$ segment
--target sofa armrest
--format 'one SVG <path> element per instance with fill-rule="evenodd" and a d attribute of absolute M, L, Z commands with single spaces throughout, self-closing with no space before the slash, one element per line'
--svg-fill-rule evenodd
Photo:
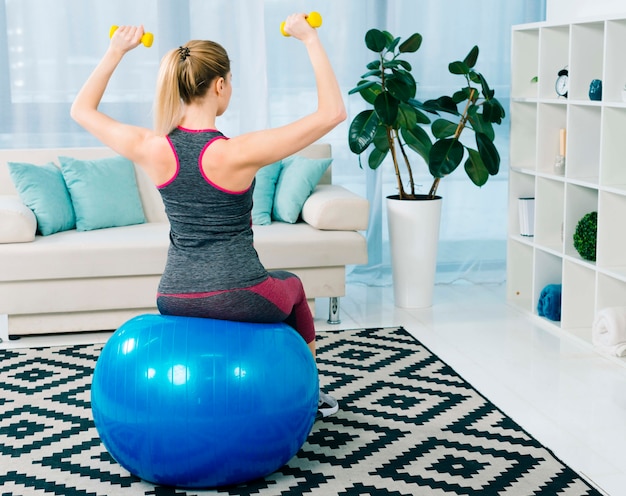
<path fill-rule="evenodd" d="M 369 201 L 339 185 L 318 185 L 302 207 L 302 219 L 311 226 L 321 230 L 348 230 L 357 231 L 367 229 L 369 216 Z"/>
<path fill-rule="evenodd" d="M 37 227 L 37 221 L 33 212 L 22 202 L 18 196 L 8 195 L 0 195 L 0 243 L 11 243 L 30 242 L 34 240 Z"/>

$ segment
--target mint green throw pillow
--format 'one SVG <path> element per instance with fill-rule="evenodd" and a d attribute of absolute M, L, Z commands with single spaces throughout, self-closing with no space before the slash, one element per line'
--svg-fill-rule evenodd
<path fill-rule="evenodd" d="M 65 183 L 60 169 L 52 163 L 41 165 L 17 162 L 8 162 L 9 173 L 22 202 L 32 210 L 37 220 L 37 229 L 40 234 L 45 236 L 58 232 L 73 229 L 76 224 L 75 215 L 70 196 Z"/>
<path fill-rule="evenodd" d="M 70 194 L 76 217 L 76 226 L 78 231 L 85 231 L 103 228 L 140 224 L 146 221 L 138 190 L 133 163 L 122 156 L 92 160 L 81 160 L 61 156 L 59 159 L 63 176 Z"/>
<path fill-rule="evenodd" d="M 290 223 L 297 222 L 305 202 L 313 191 L 332 162 L 332 158 L 312 159 L 299 156 L 292 156 L 282 160 L 282 169 L 276 185 L 272 215 L 275 220 Z"/>
<path fill-rule="evenodd" d="M 257 225 L 270 225 L 272 220 L 271 217 L 276 185 L 279 176 L 282 168 L 282 162 L 279 161 L 257 170 L 255 186 L 253 193 L 252 224 Z"/>

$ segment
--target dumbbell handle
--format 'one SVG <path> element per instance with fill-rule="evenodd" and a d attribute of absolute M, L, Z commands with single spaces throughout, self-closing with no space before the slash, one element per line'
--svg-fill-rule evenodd
<path fill-rule="evenodd" d="M 322 16 L 317 12 L 313 11 L 308 14 L 306 19 L 310 26 L 314 28 L 319 28 L 322 24 Z M 287 37 L 291 36 L 284 30 L 285 25 L 285 21 L 283 21 L 280 26 L 280 30 L 282 35 Z"/>
<path fill-rule="evenodd" d="M 145 47 L 151 47 L 153 43 L 154 37 L 153 33 L 148 32 L 146 32 L 142 35 L 141 42 Z M 109 37 L 111 38 L 119 26 L 115 25 L 114 25 L 110 27 Z"/>

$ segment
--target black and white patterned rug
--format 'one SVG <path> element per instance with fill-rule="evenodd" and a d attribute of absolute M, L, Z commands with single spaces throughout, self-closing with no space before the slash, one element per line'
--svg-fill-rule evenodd
<path fill-rule="evenodd" d="M 70 347 L 0 350 L 0 496 L 60 495 L 65 496 L 105 496 L 120 495 L 189 496 L 207 494 L 250 495 L 403 496 L 426 495 L 601 495 L 596 490 L 490 402 L 403 328 L 386 328 L 319 332 L 318 359 L 322 384 L 341 400 L 341 411 L 334 416 L 316 423 L 306 443 L 288 465 L 265 479 L 240 486 L 209 491 L 175 489 L 147 484 L 122 469 L 108 454 L 95 431 L 90 408 L 90 380 L 102 345 L 79 345 Z"/>

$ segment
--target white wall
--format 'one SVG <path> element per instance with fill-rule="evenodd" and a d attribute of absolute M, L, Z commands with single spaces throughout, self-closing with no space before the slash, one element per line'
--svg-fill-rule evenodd
<path fill-rule="evenodd" d="M 626 2 L 622 0 L 547 0 L 546 11 L 546 20 L 551 23 L 563 23 L 583 19 L 611 18 L 626 17 Z"/>

